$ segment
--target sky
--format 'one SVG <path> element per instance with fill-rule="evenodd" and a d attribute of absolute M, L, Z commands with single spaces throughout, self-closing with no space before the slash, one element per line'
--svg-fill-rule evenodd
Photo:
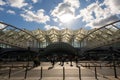
<path fill-rule="evenodd" d="M 35 30 L 39 28 L 39 29 L 44 30 L 48 30 L 52 28 L 58 29 L 59 30 L 67 28 L 75 30 L 82 28 L 90 29 L 102 27 L 102 26 L 112 22 L 120 19 L 120 0 L 0 0 L 0 21 L 3 22 L 10 24 L 22 29 L 24 28 L 30 30 Z"/>

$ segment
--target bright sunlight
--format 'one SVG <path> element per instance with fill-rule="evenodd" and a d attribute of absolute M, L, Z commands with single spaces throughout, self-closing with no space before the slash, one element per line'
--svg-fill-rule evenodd
<path fill-rule="evenodd" d="M 73 15 L 69 13 L 61 15 L 60 20 L 61 22 L 66 23 L 72 21 L 74 19 L 74 15 Z"/>

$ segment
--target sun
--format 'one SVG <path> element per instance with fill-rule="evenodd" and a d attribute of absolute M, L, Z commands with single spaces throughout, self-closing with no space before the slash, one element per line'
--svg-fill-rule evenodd
<path fill-rule="evenodd" d="M 74 15 L 70 14 L 71 13 L 67 13 L 62 15 L 61 14 L 60 18 L 59 18 L 62 23 L 67 23 L 73 20 L 74 19 Z"/>

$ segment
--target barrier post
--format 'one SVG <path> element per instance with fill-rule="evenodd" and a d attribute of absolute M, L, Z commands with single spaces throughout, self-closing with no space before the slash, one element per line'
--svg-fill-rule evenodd
<path fill-rule="evenodd" d="M 65 68 L 63 66 L 63 80 L 65 80 Z"/>
<path fill-rule="evenodd" d="M 28 78 L 27 77 L 28 66 L 26 66 L 25 74 L 24 79 Z"/>
<path fill-rule="evenodd" d="M 9 76 L 8 76 L 10 80 L 11 76 L 11 68 L 13 67 L 9 67 Z"/>
<path fill-rule="evenodd" d="M 97 74 L 96 65 L 95 68 L 95 79 L 97 79 Z"/>
<path fill-rule="evenodd" d="M 41 66 L 40 73 L 40 79 L 38 80 L 42 80 L 43 68 Z"/>
<path fill-rule="evenodd" d="M 116 66 L 115 61 L 113 61 L 114 73 L 115 78 L 119 78 L 117 76 Z"/>
<path fill-rule="evenodd" d="M 81 80 L 81 67 L 79 65 L 78 69 L 79 67 L 79 80 Z"/>

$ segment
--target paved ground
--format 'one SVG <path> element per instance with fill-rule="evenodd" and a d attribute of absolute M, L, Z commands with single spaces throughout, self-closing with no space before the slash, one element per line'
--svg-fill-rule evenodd
<path fill-rule="evenodd" d="M 65 74 L 65 78 L 63 79 L 63 67 L 58 64 L 60 63 L 56 63 L 54 68 L 48 70 L 49 67 L 51 67 L 51 64 L 47 62 L 43 62 L 41 65 L 41 66 L 39 66 L 28 71 L 27 73 L 26 80 L 39 80 L 41 77 L 41 68 L 42 66 L 42 80 L 76 80 L 80 80 L 79 77 L 79 68 L 76 67 L 74 63 L 73 65 L 75 66 L 72 67 L 68 64 L 65 63 L 64 68 Z M 25 72 L 26 68 L 20 68 L 22 67 L 16 68 L 12 68 L 11 72 L 11 76 L 10 79 L 8 78 L 9 74 L 8 76 L 9 72 L 9 68 L 5 67 L 7 68 L 3 67 L 5 68 L 0 68 L 0 80 L 23 80 L 25 79 Z M 96 68 L 97 72 L 97 76 L 98 80 L 120 80 L 119 78 L 120 74 L 120 70 L 118 67 L 117 69 L 117 73 L 118 79 L 114 78 L 114 72 L 113 68 L 105 67 L 99 68 L 101 67 L 98 67 Z M 94 67 L 89 67 L 91 68 L 86 67 L 82 67 L 81 65 L 81 80 L 97 80 L 95 78 L 95 74 Z M 18 65 L 23 65 L 23 66 L 27 64 L 25 63 L 15 63 L 14 61 L 13 66 Z M 11 65 L 12 63 L 7 64 L 9 63 L 5 64 L 4 63 L 4 67 L 6 65 Z M 32 65 L 32 63 L 29 64 Z M 86 64 L 81 64 L 84 65 Z M 92 65 L 94 64 L 89 64 Z"/>

